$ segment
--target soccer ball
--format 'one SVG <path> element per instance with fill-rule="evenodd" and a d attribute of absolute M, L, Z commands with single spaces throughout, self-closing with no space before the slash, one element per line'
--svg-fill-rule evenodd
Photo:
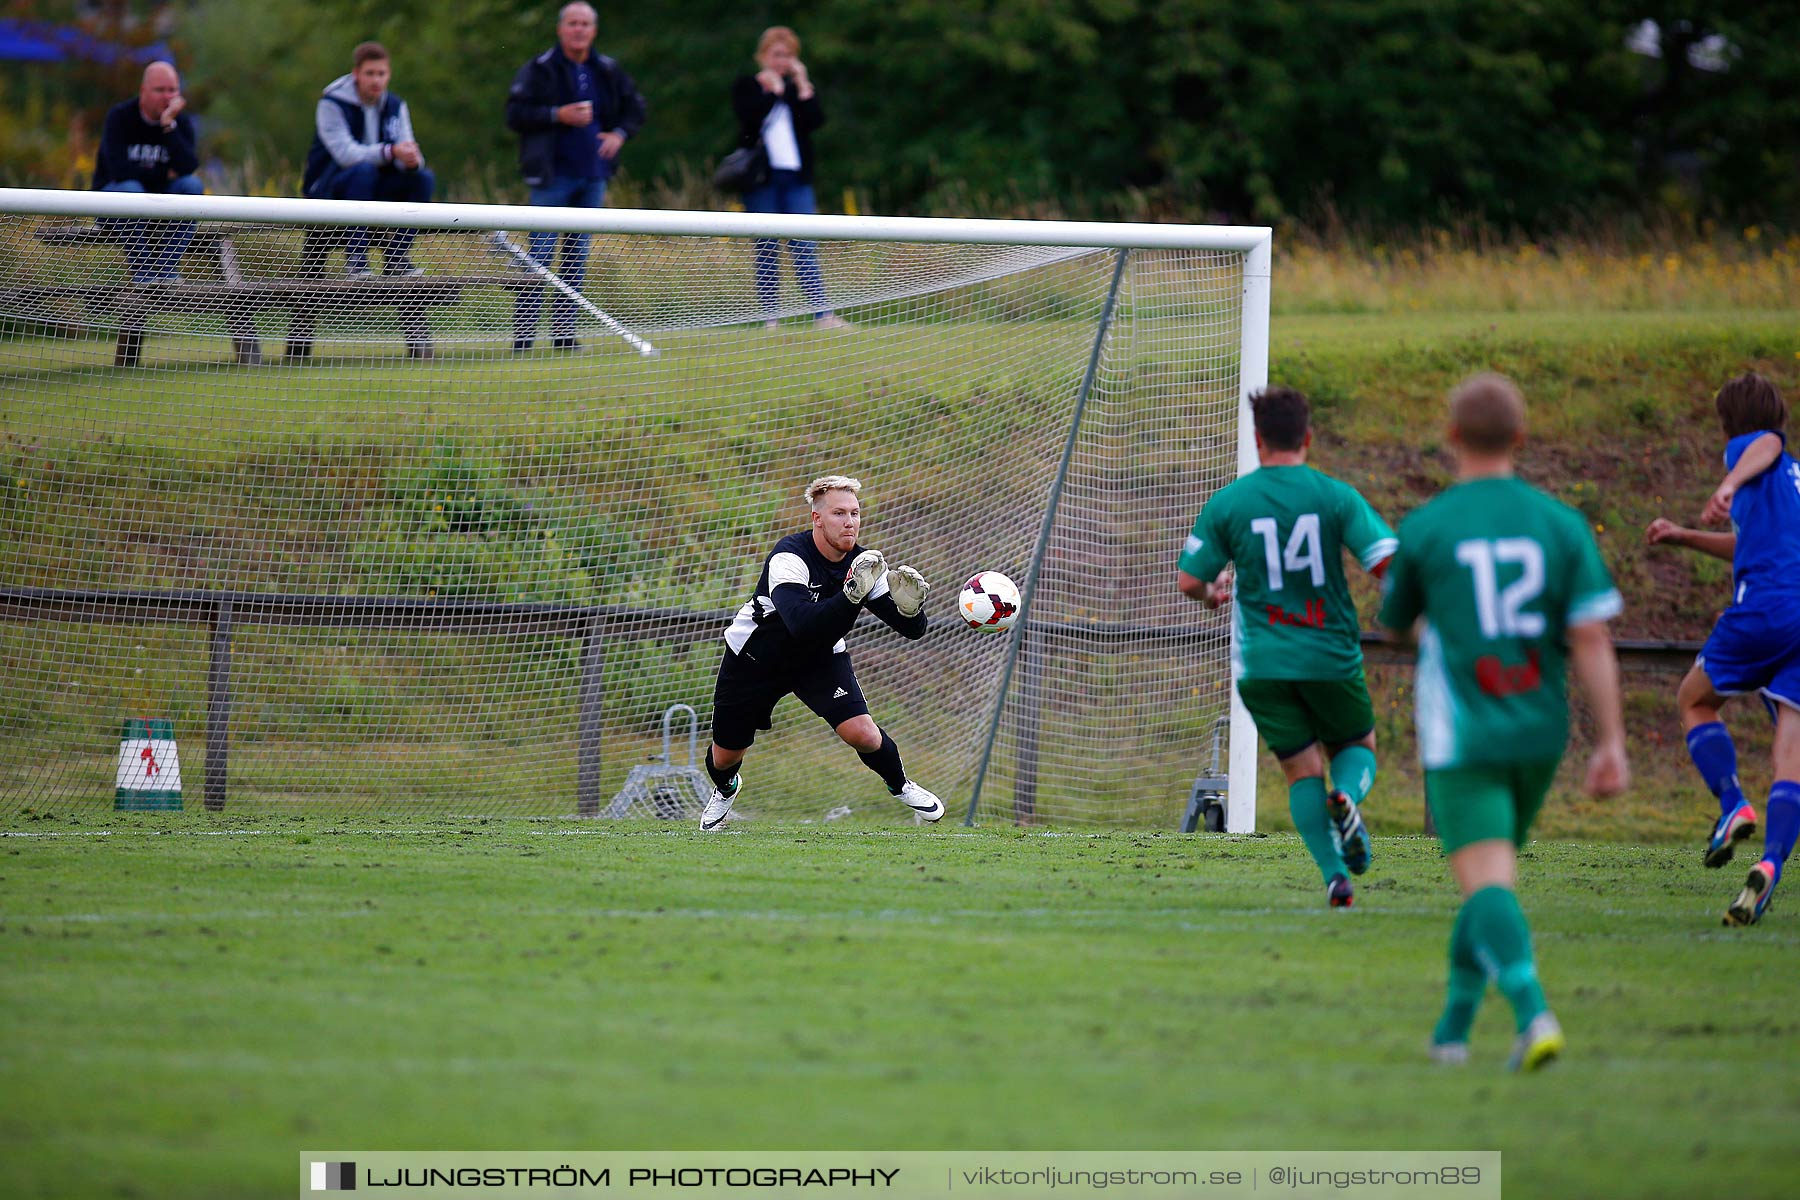
<path fill-rule="evenodd" d="M 958 598 L 958 612 L 971 628 L 983 633 L 1001 633 L 1010 629 L 1017 617 L 1021 603 L 1019 590 L 1010 578 L 998 572 L 986 571 L 975 575 L 965 584 Z"/>

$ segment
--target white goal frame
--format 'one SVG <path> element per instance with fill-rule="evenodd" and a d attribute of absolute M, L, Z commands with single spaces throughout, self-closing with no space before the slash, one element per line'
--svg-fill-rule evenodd
<path fill-rule="evenodd" d="M 275 224 L 486 231 L 499 229 L 534 232 L 1037 246 L 1130 250 L 1228 251 L 1242 256 L 1237 472 L 1240 476 L 1255 468 L 1257 459 L 1247 397 L 1267 384 L 1273 230 L 1267 227 L 946 218 L 766 214 L 677 210 L 583 209 L 495 205 L 427 204 L 225 196 L 192 196 L 0 188 L 0 213 L 98 219 L 195 220 Z M 1226 827 L 1232 833 L 1255 829 L 1257 741 L 1254 725 L 1233 686 L 1230 703 L 1229 774 Z M 1192 759 L 1198 771 L 1207 748 L 1195 745 Z M 1170 530 L 1170 546 L 1179 542 L 1182 531 Z"/>

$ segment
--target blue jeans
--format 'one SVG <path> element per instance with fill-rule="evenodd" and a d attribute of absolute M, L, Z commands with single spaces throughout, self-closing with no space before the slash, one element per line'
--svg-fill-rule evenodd
<path fill-rule="evenodd" d="M 530 189 L 530 203 L 534 206 L 604 208 L 607 182 L 604 178 L 568 178 Z M 584 280 L 589 248 L 589 235 L 577 233 L 561 234 L 562 246 L 559 275 L 570 288 L 579 291 Z M 515 343 L 529 345 L 535 338 L 542 305 L 542 288 L 528 287 L 521 290 L 515 305 Z M 559 292 L 551 300 L 551 333 L 553 340 L 567 341 L 575 338 L 576 310 L 573 300 Z M 554 232 L 534 232 L 529 235 L 529 255 L 541 266 L 549 270 L 559 235 Z"/>
<path fill-rule="evenodd" d="M 801 180 L 799 171 L 772 168 L 768 183 L 744 193 L 743 201 L 747 211 L 759 213 L 811 215 L 817 212 L 813 187 Z M 808 302 L 820 317 L 830 314 L 814 241 L 789 240 L 788 247 L 795 276 Z M 755 279 L 762 310 L 771 319 L 779 309 L 779 251 L 776 239 L 756 239 L 755 244 Z"/>
<path fill-rule="evenodd" d="M 196 231 L 196 223 L 189 221 L 158 222 L 152 223 L 134 219 L 103 220 L 99 223 L 121 246 L 134 283 L 177 280 L 179 264 Z M 172 179 L 165 194 L 186 195 L 204 195 L 204 186 L 195 174 Z M 142 194 L 148 191 L 138 180 L 123 180 L 104 185 L 101 191 Z"/>
<path fill-rule="evenodd" d="M 389 165 L 361 164 L 351 168 L 332 168 L 317 190 L 325 197 L 334 199 L 429 203 L 434 193 L 435 177 L 427 167 L 409 170 Z M 345 231 L 346 267 L 352 271 L 367 270 L 370 232 L 367 228 L 350 228 Z M 412 229 L 399 229 L 392 232 L 385 252 L 384 267 L 391 272 L 396 267 L 405 265 L 418 231 Z"/>

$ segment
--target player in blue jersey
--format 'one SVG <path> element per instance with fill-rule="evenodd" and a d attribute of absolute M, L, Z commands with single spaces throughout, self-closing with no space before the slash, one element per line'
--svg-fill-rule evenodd
<path fill-rule="evenodd" d="M 1719 801 L 1721 811 L 1708 842 L 1704 865 L 1719 868 L 1731 859 L 1735 843 L 1753 834 L 1758 816 L 1739 785 L 1735 747 L 1718 713 L 1731 696 L 1759 693 L 1775 722 L 1773 785 L 1767 802 L 1764 853 L 1722 919 L 1727 926 L 1750 925 L 1763 917 L 1800 830 L 1800 464 L 1785 451 L 1786 407 L 1775 384 L 1754 372 L 1725 383 L 1714 400 L 1727 440 L 1724 458 L 1727 474 L 1702 512 L 1705 524 L 1731 519 L 1732 533 L 1687 529 L 1660 518 L 1647 529 L 1649 543 L 1682 546 L 1733 562 L 1732 603 L 1718 620 L 1698 660 L 1680 685 L 1677 700 L 1695 767 Z"/>
<path fill-rule="evenodd" d="M 741 789 L 738 767 L 759 729 L 769 729 L 775 704 L 790 692 L 825 720 L 921 821 L 937 822 L 946 810 L 940 799 L 906 776 L 896 744 L 871 718 L 843 639 L 865 608 L 910 641 L 924 637 L 928 626 L 922 608 L 929 586 L 919 572 L 908 566 L 887 567 L 883 554 L 857 545 L 861 519 L 859 480 L 833 474 L 814 480 L 806 490 L 812 527 L 782 538 L 767 556 L 753 593 L 724 633 L 726 646 L 715 688 L 712 740 L 704 764 L 715 788 L 701 815 L 702 831 L 722 828 Z"/>

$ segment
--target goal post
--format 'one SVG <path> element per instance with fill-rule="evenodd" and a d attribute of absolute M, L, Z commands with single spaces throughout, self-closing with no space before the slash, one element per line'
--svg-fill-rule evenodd
<path fill-rule="evenodd" d="M 1236 434 L 1236 474 L 1240 477 L 1258 468 L 1254 427 L 1249 408 L 1249 397 L 1268 384 L 1270 297 L 1272 266 L 1272 240 L 1265 238 L 1245 254 L 1238 414 Z M 1251 832 L 1255 829 L 1258 733 L 1250 715 L 1234 685 L 1229 690 L 1229 777 L 1231 785 L 1227 797 L 1226 828 L 1228 832 Z M 1238 633 L 1234 626 L 1231 637 L 1234 647 Z"/>
<path fill-rule="evenodd" d="M 927 637 L 907 644 L 866 616 L 848 640 L 873 716 L 895 735 L 912 775 L 974 821 L 1174 827 L 1221 719 L 1229 725 L 1227 829 L 1254 829 L 1256 738 L 1230 683 L 1230 622 L 1175 593 L 1174 556 L 1205 497 L 1255 462 L 1246 396 L 1267 381 L 1270 232 L 1267 228 L 407 204 L 0 189 L 0 672 L 0 813 L 108 801 L 122 720 L 166 721 L 184 750 L 190 808 L 561 816 L 619 812 L 628 780 L 678 777 L 687 762 L 660 732 L 678 704 L 709 716 L 723 629 L 777 538 L 804 527 L 806 480 L 839 471 L 865 480 L 865 542 L 932 581 Z M 800 704 L 785 701 L 746 764 L 745 818 L 892 820 L 903 814 L 870 773 Z M 1003 570 L 1024 585 L 1024 619 L 1004 638 L 961 629 L 951 612 L 962 581 L 979 570 Z M 351 275 L 343 253 L 348 230 L 370 230 L 375 273 Z M 645 815 L 686 809 L 663 796 Z"/>

